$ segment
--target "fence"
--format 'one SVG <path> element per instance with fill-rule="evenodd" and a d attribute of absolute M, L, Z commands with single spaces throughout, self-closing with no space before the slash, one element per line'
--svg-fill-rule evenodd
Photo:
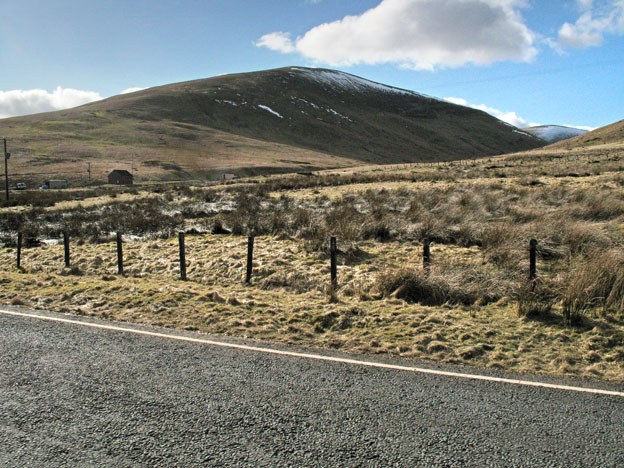
<path fill-rule="evenodd" d="M 331 236 L 329 240 L 330 266 L 330 287 L 333 292 L 338 288 L 338 280 L 337 259 L 338 255 L 337 240 L 336 236 Z M 537 240 L 531 239 L 529 243 L 529 264 L 528 279 L 531 289 L 535 287 L 537 276 Z M 247 251 L 244 280 L 245 284 L 250 284 L 253 276 L 253 263 L 255 236 L 251 235 L 247 237 Z M 179 273 L 181 281 L 187 281 L 187 264 L 184 232 L 179 232 L 178 237 L 179 265 Z M 116 240 L 117 268 L 118 275 L 124 276 L 123 236 L 121 232 L 117 232 L 115 236 Z M 422 267 L 424 272 L 427 276 L 432 265 L 431 243 L 427 238 L 423 241 L 422 256 Z M 68 269 L 71 265 L 70 237 L 67 233 L 63 233 L 64 259 L 64 264 Z M 23 233 L 17 232 L 16 267 L 22 270 L 22 255 Z"/>

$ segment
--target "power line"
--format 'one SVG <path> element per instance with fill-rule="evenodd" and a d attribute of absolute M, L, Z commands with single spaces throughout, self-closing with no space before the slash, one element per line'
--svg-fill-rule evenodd
<path fill-rule="evenodd" d="M 550 75 L 570 71 L 593 68 L 596 68 L 604 66 L 624 63 L 624 59 L 613 59 L 615 60 L 610 60 L 586 64 L 564 67 L 550 69 L 532 72 L 519 73 L 511 75 L 507 75 L 489 78 L 470 80 L 460 82 L 446 83 L 426 87 L 422 87 L 426 90 L 465 85 L 486 83 L 528 77 Z"/>

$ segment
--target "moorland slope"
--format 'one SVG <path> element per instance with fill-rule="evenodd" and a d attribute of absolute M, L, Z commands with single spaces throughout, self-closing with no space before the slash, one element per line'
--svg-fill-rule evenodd
<path fill-rule="evenodd" d="M 570 139 L 558 142 L 548 147 L 549 148 L 554 148 L 577 149 L 595 147 L 601 145 L 624 145 L 624 120 L 619 121 L 614 123 L 597 129 Z"/>
<path fill-rule="evenodd" d="M 366 163 L 378 164 L 465 159 L 526 150 L 542 146 L 544 142 L 482 112 L 405 90 L 383 85 L 341 72 L 323 69 L 289 67 L 280 69 L 223 76 L 162 86 L 117 96 L 68 110 L 0 120 L 0 129 L 11 141 L 12 152 L 18 156 L 12 163 L 24 174 L 61 174 L 75 179 L 86 178 L 88 162 L 96 178 L 114 168 L 135 168 L 137 179 L 190 178 L 210 179 L 225 171 L 242 175 L 350 166 Z"/>

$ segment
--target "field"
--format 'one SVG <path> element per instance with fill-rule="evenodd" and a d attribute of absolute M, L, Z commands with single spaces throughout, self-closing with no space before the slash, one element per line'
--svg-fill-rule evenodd
<path fill-rule="evenodd" d="M 509 370 L 623 381 L 624 373 L 624 146 L 599 145 L 583 150 L 553 149 L 452 164 L 421 164 L 326 171 L 308 175 L 288 175 L 246 179 L 226 186 L 142 186 L 105 196 L 105 189 L 58 193 L 58 201 L 50 194 L 27 192 L 19 195 L 18 206 L 1 207 L 0 302 L 105 318 L 369 354 L 383 354 Z M 329 236 L 338 237 L 338 286 L 330 287 Z M 177 232 L 186 231 L 187 282 L 179 279 Z M 114 232 L 124 232 L 125 277 L 117 275 Z M 244 284 L 248 234 L 256 235 L 252 283 Z M 538 240 L 537 280 L 529 283 L 529 239 Z M 62 244 L 54 243 L 66 231 L 71 237 L 71 267 L 64 267 Z M 16 231 L 24 232 L 21 268 L 16 268 Z M 422 251 L 424 241 L 431 242 L 432 261 L 428 271 L 423 268 Z"/>

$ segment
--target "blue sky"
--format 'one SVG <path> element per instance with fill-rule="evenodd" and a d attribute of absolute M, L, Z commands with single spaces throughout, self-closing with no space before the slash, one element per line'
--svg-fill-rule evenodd
<path fill-rule="evenodd" d="M 58 109 L 117 94 L 131 88 L 142 88 L 230 73 L 245 72 L 292 65 L 325 67 L 342 70 L 379 82 L 481 108 L 516 125 L 551 124 L 597 127 L 624 119 L 624 0 L 257 0 L 1 0 L 0 5 L 0 117 Z"/>

